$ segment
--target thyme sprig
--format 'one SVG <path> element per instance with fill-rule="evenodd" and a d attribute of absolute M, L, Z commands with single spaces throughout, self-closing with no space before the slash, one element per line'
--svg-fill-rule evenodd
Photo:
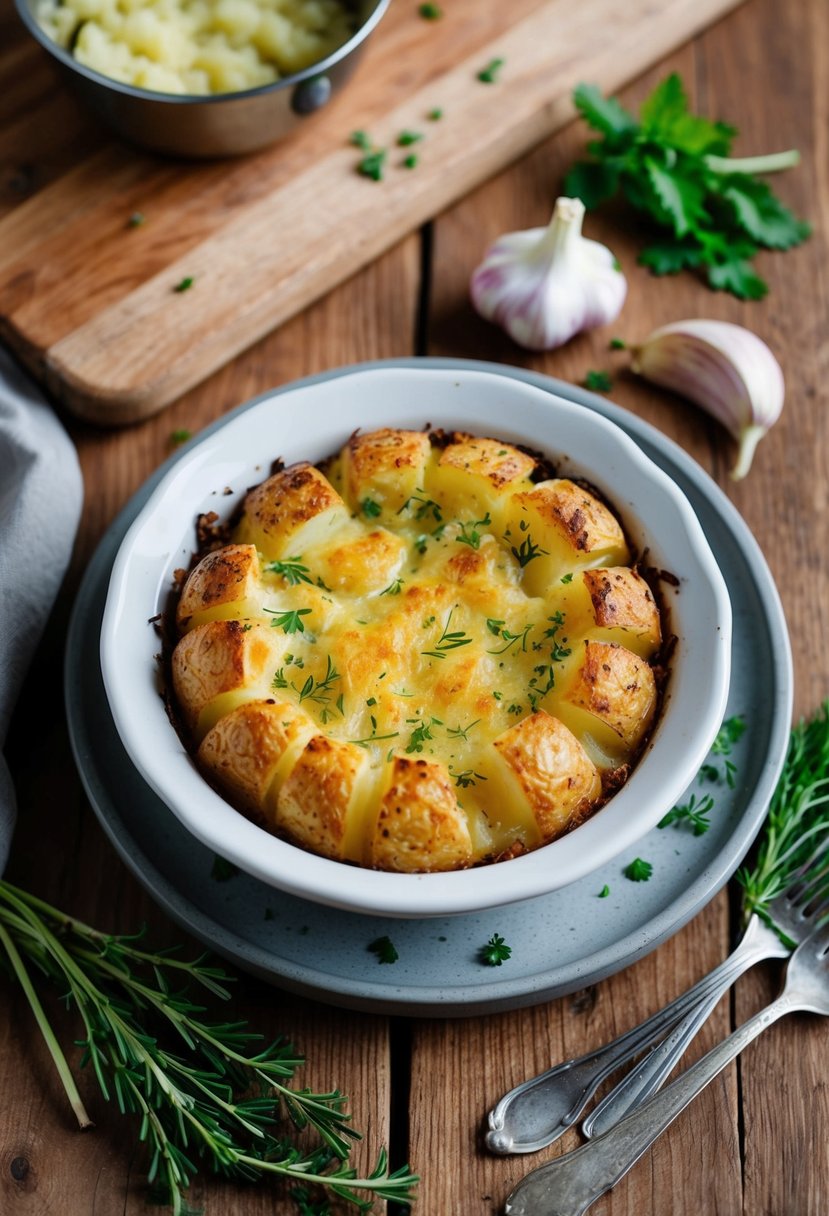
<path fill-rule="evenodd" d="M 789 885 L 796 870 L 822 846 L 829 845 L 829 700 L 826 700 L 811 719 L 801 721 L 793 728 L 782 773 L 772 798 L 753 868 L 743 867 L 736 876 L 743 889 L 743 909 L 746 919 L 753 911 L 769 921 L 768 904 Z"/>
<path fill-rule="evenodd" d="M 92 1126 L 67 1061 L 32 982 L 30 967 L 57 986 L 68 1007 L 78 1012 L 84 1028 L 82 1066 L 91 1065 L 104 1099 L 115 1099 L 122 1114 L 139 1117 L 138 1137 L 149 1149 L 148 1183 L 167 1200 L 176 1216 L 186 1211 L 185 1192 L 202 1164 L 236 1179 L 258 1179 L 271 1174 L 322 1187 L 367 1213 L 373 1202 L 365 1194 L 409 1205 L 416 1179 L 407 1166 L 390 1173 L 386 1152 L 381 1148 L 375 1168 L 363 1178 L 347 1163 L 354 1140 L 361 1139 L 345 1109 L 347 1098 L 337 1089 L 322 1093 L 288 1084 L 303 1061 L 289 1042 L 280 1038 L 268 1045 L 242 1021 L 210 1021 L 203 1006 L 190 998 L 187 985 L 195 983 L 214 998 L 227 999 L 232 976 L 204 959 L 183 960 L 169 950 L 154 952 L 140 948 L 141 935 L 106 935 L 6 882 L 0 880 L 0 948 L 25 993 L 81 1128 Z M 286 1122 L 298 1129 L 311 1128 L 318 1142 L 301 1150 L 285 1138 Z"/>
<path fill-rule="evenodd" d="M 420 652 L 425 656 L 441 659 L 445 658 L 448 651 L 471 643 L 473 639 L 462 630 L 449 632 L 449 628 L 454 610 L 453 608 L 449 613 L 441 634 L 434 650 L 425 650 Z"/>

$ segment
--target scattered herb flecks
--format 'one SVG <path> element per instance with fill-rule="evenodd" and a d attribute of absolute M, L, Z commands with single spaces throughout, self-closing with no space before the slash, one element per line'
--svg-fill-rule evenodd
<path fill-rule="evenodd" d="M 627 349 L 627 344 L 624 340 L 617 337 L 615 337 L 610 340 L 609 345 L 609 350 L 623 350 Z"/>
<path fill-rule="evenodd" d="M 405 157 L 402 162 L 402 166 L 407 169 L 413 169 L 417 167 L 418 161 L 418 156 L 413 153 Z"/>
<path fill-rule="evenodd" d="M 511 957 L 512 949 L 500 934 L 493 934 L 486 944 L 482 947 L 479 953 L 480 961 L 488 966 L 499 966 Z"/>
<path fill-rule="evenodd" d="M 176 293 L 182 293 L 188 291 L 193 285 L 195 280 L 193 276 L 185 276 L 179 283 L 174 286 L 173 291 Z"/>
<path fill-rule="evenodd" d="M 597 897 L 603 899 L 608 897 L 610 893 L 610 889 L 608 884 L 605 884 L 600 892 L 599 892 Z"/>
<path fill-rule="evenodd" d="M 444 114 L 443 108 L 435 107 L 428 112 L 427 116 L 429 120 L 434 122 L 439 121 L 443 118 Z"/>
<path fill-rule="evenodd" d="M 359 174 L 376 182 L 382 180 L 384 167 L 387 154 L 384 149 L 376 149 L 368 152 L 359 162 L 357 168 Z"/>
<path fill-rule="evenodd" d="M 632 881 L 637 882 L 648 881 L 652 875 L 653 867 L 651 863 L 638 857 L 625 867 L 624 872 L 625 876 Z"/>
<path fill-rule="evenodd" d="M 435 20 L 440 19 L 443 15 L 442 9 L 436 3 L 421 3 L 418 8 L 419 15 L 426 20 Z"/>
<path fill-rule="evenodd" d="M 129 217 L 127 221 L 127 228 L 134 229 L 144 225 L 146 221 L 145 215 L 139 211 L 134 211 Z"/>
<path fill-rule="evenodd" d="M 374 500 L 368 497 L 361 502 L 360 507 L 363 514 L 368 518 L 375 518 L 380 516 L 382 510 L 380 505 Z"/>
<path fill-rule="evenodd" d="M 351 133 L 349 140 L 350 143 L 364 151 L 369 152 L 372 148 L 372 142 L 367 132 L 363 130 L 356 130 Z"/>
<path fill-rule="evenodd" d="M 491 84 L 496 82 L 505 62 L 504 58 L 494 58 L 482 69 L 477 74 L 477 80 L 483 83 Z"/>
<path fill-rule="evenodd" d="M 401 147 L 406 147 L 418 142 L 423 139 L 423 134 L 409 130 L 404 130 L 397 137 L 397 144 Z"/>
<path fill-rule="evenodd" d="M 599 392 L 609 392 L 612 387 L 612 381 L 611 377 L 607 372 L 599 370 L 588 370 L 585 376 L 584 385 L 588 390 Z"/>
<path fill-rule="evenodd" d="M 370 943 L 367 948 L 371 952 L 377 956 L 378 963 L 383 964 L 392 964 L 399 960 L 399 954 L 389 936 L 383 935 Z"/>
<path fill-rule="evenodd" d="M 184 428 L 173 430 L 170 436 L 170 444 L 175 447 L 179 446 L 189 441 L 192 437 L 192 432 Z"/>

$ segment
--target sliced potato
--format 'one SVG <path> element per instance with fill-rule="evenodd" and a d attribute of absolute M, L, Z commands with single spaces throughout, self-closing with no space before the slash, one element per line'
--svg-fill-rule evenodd
<path fill-rule="evenodd" d="M 261 571 L 256 548 L 252 545 L 227 545 L 221 549 L 206 555 L 190 573 L 181 594 L 177 609 L 177 626 L 183 632 L 214 619 L 238 619 L 257 614 L 260 600 L 258 593 Z"/>
<path fill-rule="evenodd" d="M 275 820 L 275 798 L 272 792 L 316 728 L 309 716 L 296 706 L 284 701 L 258 700 L 239 706 L 221 718 L 203 738 L 197 754 L 198 762 L 222 788 L 247 809 L 265 817 L 273 827 Z"/>
<path fill-rule="evenodd" d="M 593 638 L 604 641 L 616 641 L 643 658 L 650 658 L 661 644 L 661 629 L 659 613 L 650 588 L 638 571 L 623 566 L 584 571 L 582 578 L 591 598 L 594 620 L 598 630 L 593 632 Z"/>
<path fill-rule="evenodd" d="M 562 722 L 540 709 L 493 740 L 493 746 L 500 762 L 503 785 L 518 818 L 524 820 L 529 812 L 540 842 L 549 842 L 580 820 L 601 792 L 601 781 L 597 770 L 579 741 Z"/>
<path fill-rule="evenodd" d="M 431 446 L 427 433 L 385 428 L 369 433 L 358 433 L 352 436 L 342 453 L 342 472 L 345 494 L 353 510 L 358 511 L 365 500 L 370 499 L 387 515 L 395 515 L 404 510 L 405 505 L 423 487 L 425 471 L 431 457 Z M 412 503 L 409 512 L 416 511 L 417 504 Z"/>
<path fill-rule="evenodd" d="M 199 741 L 219 718 L 242 701 L 265 697 L 274 671 L 284 652 L 287 639 L 265 626 L 234 621 L 212 621 L 196 627 L 182 637 L 172 655 L 173 687 L 188 726 Z"/>
<path fill-rule="evenodd" d="M 566 574 L 582 569 L 607 565 L 623 565 L 631 559 L 622 529 L 617 519 L 597 498 L 582 487 L 565 478 L 538 483 L 531 491 L 517 493 L 509 500 L 504 517 L 503 536 L 524 573 L 523 585 L 529 595 L 541 595 Z"/>
<path fill-rule="evenodd" d="M 250 491 L 245 498 L 243 515 L 237 530 L 236 541 L 253 544 L 270 560 L 304 553 L 306 549 L 333 539 L 338 530 L 350 523 L 350 515 L 344 502 L 321 472 L 306 462 L 300 462 L 281 471 Z"/>
<path fill-rule="evenodd" d="M 367 752 L 358 746 L 316 734 L 307 743 L 280 790 L 277 803 L 276 826 L 311 851 L 332 858 L 362 860 L 363 840 L 359 832 L 349 831 L 352 818 L 360 821 L 360 812 L 372 786 L 370 761 Z"/>
<path fill-rule="evenodd" d="M 369 840 L 367 864 L 379 869 L 403 872 L 432 872 L 462 868 L 472 861 L 472 844 L 465 816 L 459 806 L 446 765 L 397 755 L 392 761 L 389 788 L 381 801 Z"/>
<path fill-rule="evenodd" d="M 654 675 L 646 661 L 619 644 L 588 640 L 584 644 L 583 658 L 566 684 L 550 698 L 556 713 L 581 739 L 588 751 L 601 766 L 610 766 L 629 757 L 638 746 L 650 726 L 656 707 L 657 696 Z"/>
<path fill-rule="evenodd" d="M 466 521 L 483 519 L 488 512 L 494 526 L 500 525 L 505 503 L 516 489 L 530 488 L 529 477 L 537 463 L 535 459 L 511 445 L 493 439 L 459 435 L 457 440 L 443 450 L 436 464 L 429 469 L 426 488 L 442 505 L 445 519 L 455 518 Z"/>

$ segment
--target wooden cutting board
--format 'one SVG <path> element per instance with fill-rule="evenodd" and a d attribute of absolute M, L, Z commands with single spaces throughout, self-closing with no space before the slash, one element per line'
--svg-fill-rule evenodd
<path fill-rule="evenodd" d="M 5 179 L 0 198 L 0 334 L 63 405 L 89 420 L 117 426 L 149 416 L 572 118 L 571 90 L 582 79 L 613 91 L 740 2 L 732 0 L 445 0 L 440 21 L 423 21 L 414 0 L 396 0 L 372 38 L 356 76 L 339 98 L 290 138 L 255 156 L 204 164 L 171 161 L 138 152 L 104 134 L 56 81 L 48 58 L 19 27 L 7 1 L 0 0 L 0 153 Z M 360 153 L 347 142 L 354 128 L 368 129 L 375 143 L 390 148 L 385 178 L 376 183 L 355 172 Z M 393 140 L 402 129 L 422 131 L 417 168 L 407 170 Z M 476 73 L 494 57 L 505 61 L 496 83 L 480 83 Z M 147 220 L 131 229 L 127 219 L 138 210 Z M 180 294 L 173 288 L 188 276 L 194 285 Z M 445 116 L 436 123 L 426 117 L 438 106 Z"/>

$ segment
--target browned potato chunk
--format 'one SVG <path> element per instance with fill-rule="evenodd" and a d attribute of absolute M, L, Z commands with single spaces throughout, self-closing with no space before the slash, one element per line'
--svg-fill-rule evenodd
<path fill-rule="evenodd" d="M 582 739 L 587 749 L 600 764 L 613 763 L 614 759 L 628 759 L 643 738 L 651 722 L 656 706 L 656 688 L 653 672 L 644 660 L 629 650 L 615 643 L 588 640 L 584 644 L 584 658 L 567 684 L 555 698 L 555 711 Z"/>
<path fill-rule="evenodd" d="M 197 756 L 200 765 L 207 770 L 217 783 L 248 810 L 266 818 L 272 827 L 275 817 L 275 801 L 271 789 L 283 775 L 295 755 L 315 729 L 314 723 L 304 711 L 289 703 L 259 700 L 242 705 L 223 716 L 202 740 Z"/>
<path fill-rule="evenodd" d="M 616 641 L 643 658 L 650 658 L 661 644 L 661 630 L 659 613 L 650 588 L 638 572 L 627 567 L 613 567 L 605 569 L 586 570 L 582 577 L 591 599 L 595 624 L 602 633 L 597 640 Z"/>
<path fill-rule="evenodd" d="M 306 549 L 332 539 L 337 530 L 349 522 L 350 516 L 344 502 L 321 472 L 305 461 L 284 469 L 250 491 L 245 498 L 243 517 L 238 527 L 236 539 L 240 542 L 253 544 L 270 559 L 303 554 Z"/>
<path fill-rule="evenodd" d="M 509 501 L 505 515 L 504 536 L 514 556 L 524 570 L 524 587 L 529 595 L 542 595 L 551 584 L 575 570 L 606 565 L 625 565 L 630 557 L 620 524 L 609 510 L 592 494 L 568 479 L 541 482 L 530 491 L 516 494 Z"/>
<path fill-rule="evenodd" d="M 371 784 L 370 756 L 362 748 L 317 734 L 307 744 L 280 790 L 277 807 L 276 826 L 309 850 L 331 858 L 361 860 L 364 844 L 358 831 L 350 830 L 352 818 L 359 819 L 360 804 L 364 802 Z"/>
<path fill-rule="evenodd" d="M 458 803 L 445 765 L 398 755 L 393 761 L 389 790 L 381 800 L 369 843 L 368 864 L 376 868 L 401 872 L 432 872 L 462 868 L 472 861 L 472 846 L 466 819 Z"/>
<path fill-rule="evenodd" d="M 541 841 L 547 843 L 578 822 L 601 792 L 601 782 L 597 770 L 578 740 L 564 724 L 544 711 L 539 711 L 526 718 L 494 740 L 493 745 L 501 761 L 506 786 L 510 791 L 512 804 L 523 803 L 531 814 Z"/>
<path fill-rule="evenodd" d="M 445 519 L 455 517 L 464 520 L 483 519 L 488 512 L 494 525 L 499 525 L 505 502 L 515 490 L 530 486 L 529 476 L 536 466 L 536 460 L 512 445 L 488 438 L 459 436 L 457 441 L 444 448 L 436 465 L 430 468 L 427 478 L 427 490 L 442 503 Z"/>
<path fill-rule="evenodd" d="M 258 610 L 259 600 L 257 593 L 261 572 L 256 550 L 253 545 L 229 545 L 205 556 L 191 572 L 182 591 L 177 610 L 177 624 L 181 632 L 212 620 L 233 618 L 237 619 L 256 614 Z"/>
<path fill-rule="evenodd" d="M 402 538 L 382 528 L 378 528 L 355 539 L 328 549 L 315 559 L 315 568 L 329 589 L 357 595 L 363 595 L 382 591 L 393 584 L 403 565 L 407 552 L 407 546 Z"/>
<path fill-rule="evenodd" d="M 431 446 L 427 433 L 385 428 L 370 433 L 353 435 L 343 451 L 342 460 L 344 491 L 353 510 L 357 511 L 367 497 L 376 503 L 385 514 L 398 514 L 423 485 L 425 470 L 431 455 Z"/>
<path fill-rule="evenodd" d="M 247 626 L 238 621 L 214 621 L 194 628 L 179 641 L 172 655 L 173 686 L 188 727 L 200 740 L 222 715 L 243 701 L 266 696 L 272 674 L 285 649 L 286 639 L 267 627 L 258 624 Z"/>

